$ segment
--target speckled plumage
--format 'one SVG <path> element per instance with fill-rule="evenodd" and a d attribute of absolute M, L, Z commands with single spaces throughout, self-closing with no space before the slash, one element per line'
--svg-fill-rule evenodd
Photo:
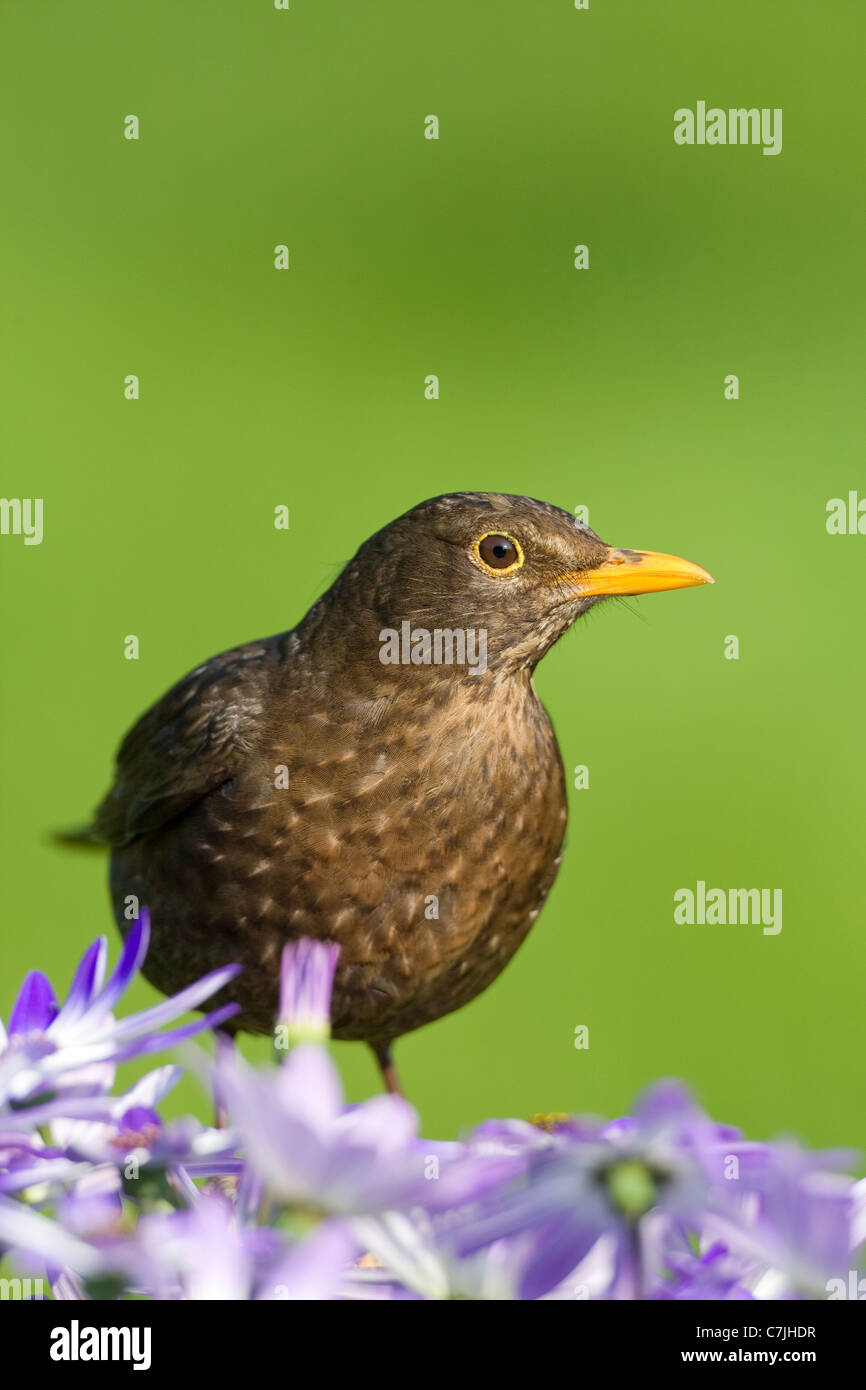
<path fill-rule="evenodd" d="M 235 1026 L 254 1032 L 269 1032 L 276 1018 L 280 951 L 285 941 L 306 935 L 340 943 L 333 1004 L 334 1036 L 383 1044 L 470 1001 L 498 975 L 529 932 L 556 875 L 566 823 L 566 788 L 555 734 L 533 687 L 532 668 L 562 632 L 597 599 L 581 594 L 580 573 L 602 564 L 612 550 L 564 511 L 526 498 L 487 494 L 454 494 L 423 503 L 369 539 L 296 629 L 216 656 L 183 679 L 136 724 L 119 749 L 115 785 L 97 812 L 93 834 L 112 846 L 110 882 L 117 922 L 125 930 L 124 900 L 132 894 L 152 912 L 152 943 L 144 971 L 155 987 L 171 993 L 219 964 L 237 960 L 245 968 L 225 994 L 242 1005 Z M 486 630 L 487 670 L 454 665 L 382 665 L 380 634 L 408 619 L 414 627 Z M 472 546 L 487 531 L 518 538 L 526 559 L 518 572 L 487 573 Z"/>

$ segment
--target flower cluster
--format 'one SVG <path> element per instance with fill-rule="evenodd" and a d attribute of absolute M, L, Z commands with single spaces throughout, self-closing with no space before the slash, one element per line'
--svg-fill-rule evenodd
<path fill-rule="evenodd" d="M 566 1116 L 486 1122 L 457 1142 L 434 1143 L 419 1136 L 416 1112 L 403 1098 L 386 1094 L 348 1106 L 328 1050 L 330 994 L 338 948 L 304 941 L 285 949 L 274 1066 L 253 1069 L 220 1033 L 213 1060 L 197 1054 L 228 1127 L 161 1119 L 157 1105 L 182 1074 L 176 1065 L 159 1066 L 122 1094 L 114 1094 L 116 1065 L 164 1049 L 232 1016 L 231 1004 L 184 1025 L 176 1021 L 225 986 L 237 971 L 228 966 L 153 1008 L 117 1022 L 113 1012 L 145 956 L 149 933 L 146 913 L 131 928 L 115 971 L 105 982 L 106 942 L 101 938 L 85 953 L 63 1006 L 39 971 L 29 974 L 0 1039 L 0 1251 L 9 1269 L 42 1277 L 55 1299 L 123 1298 L 192 1299 L 804 1299 L 848 1296 L 866 1230 L 866 1185 L 845 1175 L 857 1158 L 849 1152 L 810 1153 L 791 1143 L 756 1143 L 707 1118 L 681 1083 L 661 1082 L 639 1099 L 631 1116 L 614 1122 Z"/>

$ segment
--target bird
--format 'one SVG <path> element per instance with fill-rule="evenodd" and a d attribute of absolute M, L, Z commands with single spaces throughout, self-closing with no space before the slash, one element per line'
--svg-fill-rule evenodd
<path fill-rule="evenodd" d="M 196 667 L 144 713 L 119 745 L 113 785 L 88 826 L 66 838 L 108 846 L 110 896 L 121 935 L 130 930 L 129 902 L 147 905 L 153 926 L 143 973 L 156 989 L 170 995 L 219 965 L 238 962 L 243 969 L 215 1000 L 239 1006 L 226 1028 L 231 1033 L 271 1034 L 277 1018 L 281 953 L 287 943 L 308 937 L 340 946 L 332 999 L 332 1037 L 370 1044 L 388 1091 L 402 1093 L 392 1049 L 397 1039 L 469 1003 L 492 983 L 512 958 L 538 917 L 561 863 L 567 816 L 566 779 L 553 725 L 534 688 L 533 671 L 548 650 L 584 613 L 607 598 L 714 583 L 706 569 L 676 556 L 611 546 L 565 509 L 526 496 L 466 491 L 441 495 L 418 504 L 368 538 L 295 628 L 225 651 Z"/>

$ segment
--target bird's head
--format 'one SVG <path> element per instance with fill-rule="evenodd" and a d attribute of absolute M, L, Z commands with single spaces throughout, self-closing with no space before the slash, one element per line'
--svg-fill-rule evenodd
<path fill-rule="evenodd" d="M 714 582 L 700 566 L 672 555 L 613 547 L 563 509 L 530 498 L 499 494 L 456 492 L 420 503 L 367 540 L 337 582 L 346 597 L 353 590 L 357 604 L 373 617 L 380 630 L 401 633 L 407 621 L 411 631 L 468 630 L 485 633 L 486 667 L 493 670 L 531 669 L 557 639 L 583 613 L 606 597 L 641 594 Z M 423 665 L 423 645 L 415 648 Z M 405 661 L 405 641 L 400 656 Z"/>

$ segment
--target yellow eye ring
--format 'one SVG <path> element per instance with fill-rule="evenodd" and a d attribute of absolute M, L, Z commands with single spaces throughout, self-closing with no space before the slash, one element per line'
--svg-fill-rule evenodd
<path fill-rule="evenodd" d="M 504 531 L 495 531 L 484 534 L 475 541 L 472 547 L 472 556 L 476 564 L 486 573 L 497 578 L 510 574 L 523 566 L 525 557 L 522 547 L 516 538 Z M 502 559 L 507 562 L 503 564 L 487 563 L 481 549 L 488 541 L 503 542 L 500 547 L 503 551 Z M 492 547 L 488 547 L 488 553 L 492 560 L 494 552 Z M 508 562 L 508 555 L 513 552 L 514 558 Z"/>

